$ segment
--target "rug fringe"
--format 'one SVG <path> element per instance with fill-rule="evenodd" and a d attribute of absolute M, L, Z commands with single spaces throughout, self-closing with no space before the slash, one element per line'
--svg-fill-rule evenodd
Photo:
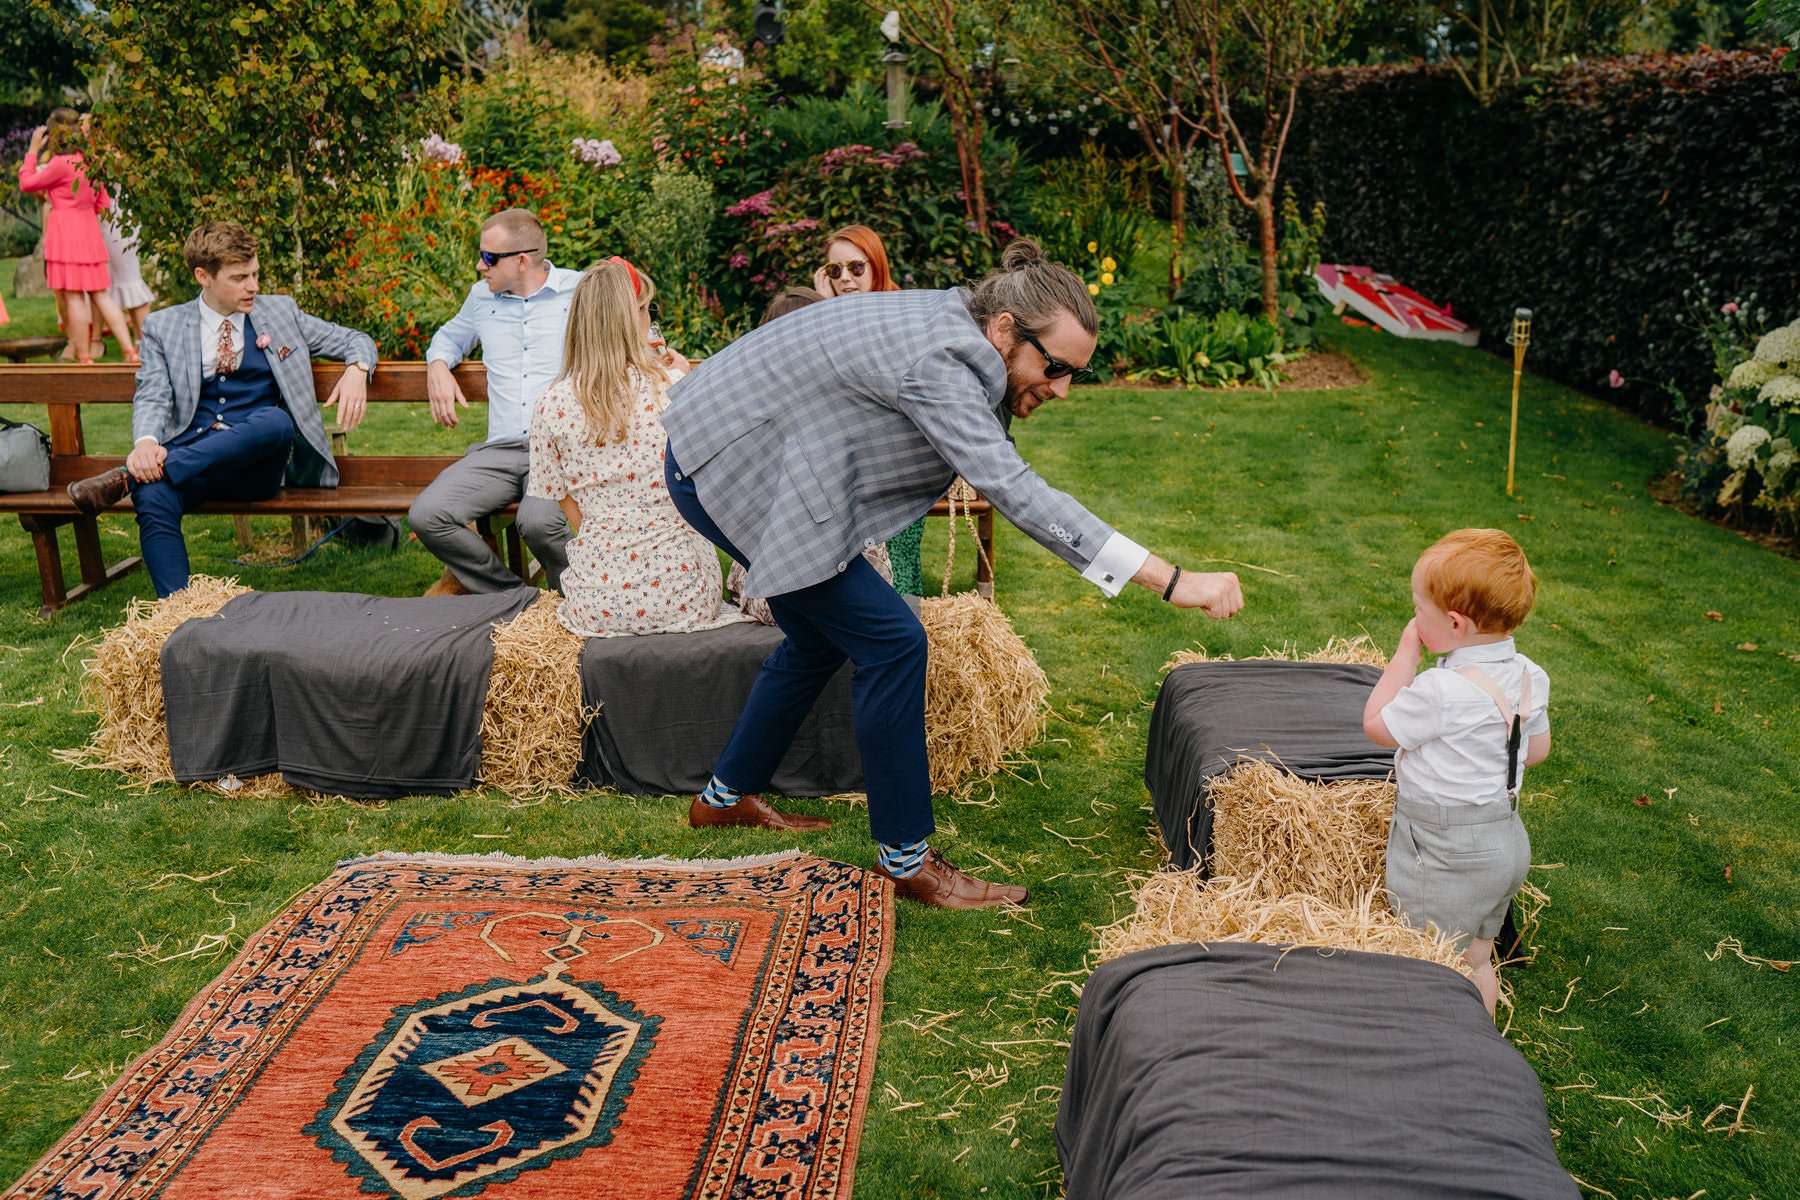
<path fill-rule="evenodd" d="M 480 854 L 463 854 L 432 852 L 385 851 L 339 860 L 338 868 L 375 862 L 389 863 L 410 862 L 432 865 L 477 865 L 482 864 L 554 868 L 597 867 L 622 869 L 690 870 L 695 871 L 763 867 L 806 856 L 798 847 L 778 852 L 724 859 L 684 859 L 665 857 L 633 859 L 616 859 L 601 854 L 574 858 L 556 857 L 531 858 L 499 852 Z"/>

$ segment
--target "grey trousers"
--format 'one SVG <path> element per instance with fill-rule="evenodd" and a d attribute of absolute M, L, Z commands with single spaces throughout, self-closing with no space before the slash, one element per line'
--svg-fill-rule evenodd
<path fill-rule="evenodd" d="M 418 539 L 474 593 L 496 592 L 520 586 L 521 582 L 470 525 L 516 501 L 519 506 L 516 522 L 522 540 L 544 568 L 550 588 L 558 588 L 567 561 L 565 547 L 572 533 L 558 503 L 524 495 L 530 466 L 527 438 L 510 438 L 475 444 L 460 461 L 443 471 L 414 501 L 407 518 Z"/>

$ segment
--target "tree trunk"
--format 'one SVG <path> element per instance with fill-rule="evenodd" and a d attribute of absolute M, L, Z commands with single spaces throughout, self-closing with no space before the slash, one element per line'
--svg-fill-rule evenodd
<path fill-rule="evenodd" d="M 1274 193 L 1273 181 L 1265 178 L 1255 200 L 1255 210 L 1257 215 L 1261 257 L 1263 302 L 1264 316 L 1273 324 L 1279 324 L 1279 307 L 1277 246 L 1273 197 Z"/>
<path fill-rule="evenodd" d="M 949 111 L 963 185 L 966 218 L 975 225 L 976 232 L 987 233 L 987 208 L 980 156 L 981 118 L 970 88 L 964 82 L 947 80 L 943 95 L 945 106 Z"/>
<path fill-rule="evenodd" d="M 1173 301 L 1182 284 L 1182 267 L 1185 245 L 1186 223 L 1186 180 L 1183 162 L 1179 160 L 1172 174 L 1171 187 L 1171 249 L 1169 265 L 1168 290 L 1170 300 Z"/>

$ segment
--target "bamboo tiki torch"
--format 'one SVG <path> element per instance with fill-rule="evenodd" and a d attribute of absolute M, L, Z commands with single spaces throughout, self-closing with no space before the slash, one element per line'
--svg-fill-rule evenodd
<path fill-rule="evenodd" d="M 1532 310 L 1520 307 L 1515 312 L 1511 330 L 1506 342 L 1512 345 L 1514 366 L 1512 386 L 1511 421 L 1507 468 L 1506 491 L 1509 496 L 1514 495 L 1514 470 L 1518 425 L 1519 392 L 1523 364 L 1530 339 Z"/>

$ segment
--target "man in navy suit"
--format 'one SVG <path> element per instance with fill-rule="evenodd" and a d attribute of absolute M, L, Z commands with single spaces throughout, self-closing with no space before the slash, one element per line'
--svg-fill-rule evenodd
<path fill-rule="evenodd" d="M 68 492 L 79 510 L 98 513 L 131 494 L 139 526 L 143 559 L 159 598 L 187 585 L 190 566 L 181 527 L 182 516 L 205 500 L 261 500 L 273 497 L 285 480 L 299 486 L 333 487 L 339 478 L 320 408 L 339 405 L 339 420 L 348 429 L 361 423 L 377 346 L 366 334 L 311 317 L 286 296 L 259 297 L 257 246 L 254 236 L 236 223 L 212 221 L 199 227 L 188 237 L 183 253 L 202 291 L 194 301 L 155 312 L 145 322 L 133 406 L 134 444 L 125 466 L 69 484 Z M 314 356 L 345 360 L 348 367 L 322 406 L 316 400 L 311 365 Z"/>

